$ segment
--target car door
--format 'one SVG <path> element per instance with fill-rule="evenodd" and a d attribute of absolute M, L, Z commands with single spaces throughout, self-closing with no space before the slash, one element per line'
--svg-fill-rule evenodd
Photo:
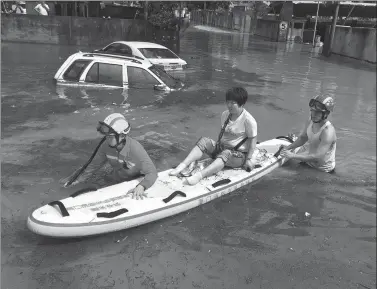
<path fill-rule="evenodd" d="M 162 84 L 159 80 L 148 71 L 146 69 L 139 67 L 128 65 L 127 66 L 127 80 L 128 86 L 129 88 L 148 89 L 154 89 L 156 84 L 157 85 Z"/>
<path fill-rule="evenodd" d="M 124 87 L 125 79 L 124 68 L 123 64 L 106 62 L 104 61 L 94 61 L 91 66 L 86 69 L 81 78 L 81 82 L 87 86 L 110 87 Z"/>

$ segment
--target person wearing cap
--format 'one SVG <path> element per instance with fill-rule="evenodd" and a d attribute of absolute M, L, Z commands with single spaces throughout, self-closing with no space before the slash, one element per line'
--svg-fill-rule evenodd
<path fill-rule="evenodd" d="M 113 178 L 117 183 L 134 179 L 139 177 L 144 176 L 140 183 L 133 189 L 126 193 L 132 194 L 132 198 L 141 199 L 147 196 L 146 192 L 155 182 L 157 178 L 157 171 L 155 165 L 142 145 L 136 140 L 129 136 L 131 127 L 129 123 L 123 115 L 119 113 L 113 113 L 106 117 L 103 121 L 99 121 L 97 128 L 98 132 L 106 137 L 107 145 L 102 145 L 97 154 L 96 162 L 91 164 L 91 167 L 79 178 L 85 180 L 91 175 L 96 175 L 107 172 L 108 165 L 112 166 Z M 77 180 L 74 184 L 79 182 Z"/>
<path fill-rule="evenodd" d="M 324 172 L 333 173 L 335 170 L 336 163 L 335 159 L 337 138 L 335 128 L 327 118 L 334 109 L 334 101 L 331 96 L 324 94 L 320 94 L 311 99 L 309 103 L 310 111 L 310 117 L 306 122 L 303 130 L 297 139 L 291 144 L 283 148 L 280 154 L 284 158 L 297 160 L 312 167 Z M 297 153 L 291 151 L 299 147 L 300 147 Z"/>

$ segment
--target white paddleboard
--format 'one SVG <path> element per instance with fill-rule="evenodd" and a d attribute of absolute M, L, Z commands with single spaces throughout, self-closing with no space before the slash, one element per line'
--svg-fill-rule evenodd
<path fill-rule="evenodd" d="M 132 180 L 96 190 L 95 189 L 81 190 L 62 200 L 51 202 L 33 211 L 29 216 L 27 222 L 28 228 L 35 233 L 41 235 L 61 238 L 66 237 L 79 237 L 107 233 L 127 229 L 178 214 L 203 204 L 227 194 L 243 186 L 252 183 L 282 165 L 286 160 L 280 156 L 274 156 L 281 145 L 287 145 L 291 143 L 289 137 L 279 137 L 261 143 L 257 145 L 260 161 L 257 167 L 250 172 L 240 169 L 230 169 L 226 168 L 217 174 L 204 179 L 194 186 L 183 185 L 183 179 L 175 176 L 169 176 L 170 169 L 159 173 L 155 184 L 147 191 L 148 197 L 141 200 L 132 199 L 130 195 L 126 196 L 127 192 L 138 184 L 141 179 Z"/>

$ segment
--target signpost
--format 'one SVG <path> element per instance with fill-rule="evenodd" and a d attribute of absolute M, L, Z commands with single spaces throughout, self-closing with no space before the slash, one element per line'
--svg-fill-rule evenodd
<path fill-rule="evenodd" d="M 288 23 L 286 21 L 282 21 L 279 26 L 279 27 L 281 31 L 285 31 L 288 27 Z"/>
<path fill-rule="evenodd" d="M 287 39 L 288 22 L 286 21 L 281 21 L 279 25 L 279 29 L 278 40 L 280 42 L 285 42 Z"/>

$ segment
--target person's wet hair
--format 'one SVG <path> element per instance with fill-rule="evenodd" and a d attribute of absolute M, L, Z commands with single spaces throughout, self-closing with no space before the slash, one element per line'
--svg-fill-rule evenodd
<path fill-rule="evenodd" d="M 248 98 L 248 94 L 246 90 L 242 87 L 232 87 L 234 88 L 230 88 L 226 93 L 226 101 L 234 101 L 240 106 L 244 105 L 246 102 Z"/>

